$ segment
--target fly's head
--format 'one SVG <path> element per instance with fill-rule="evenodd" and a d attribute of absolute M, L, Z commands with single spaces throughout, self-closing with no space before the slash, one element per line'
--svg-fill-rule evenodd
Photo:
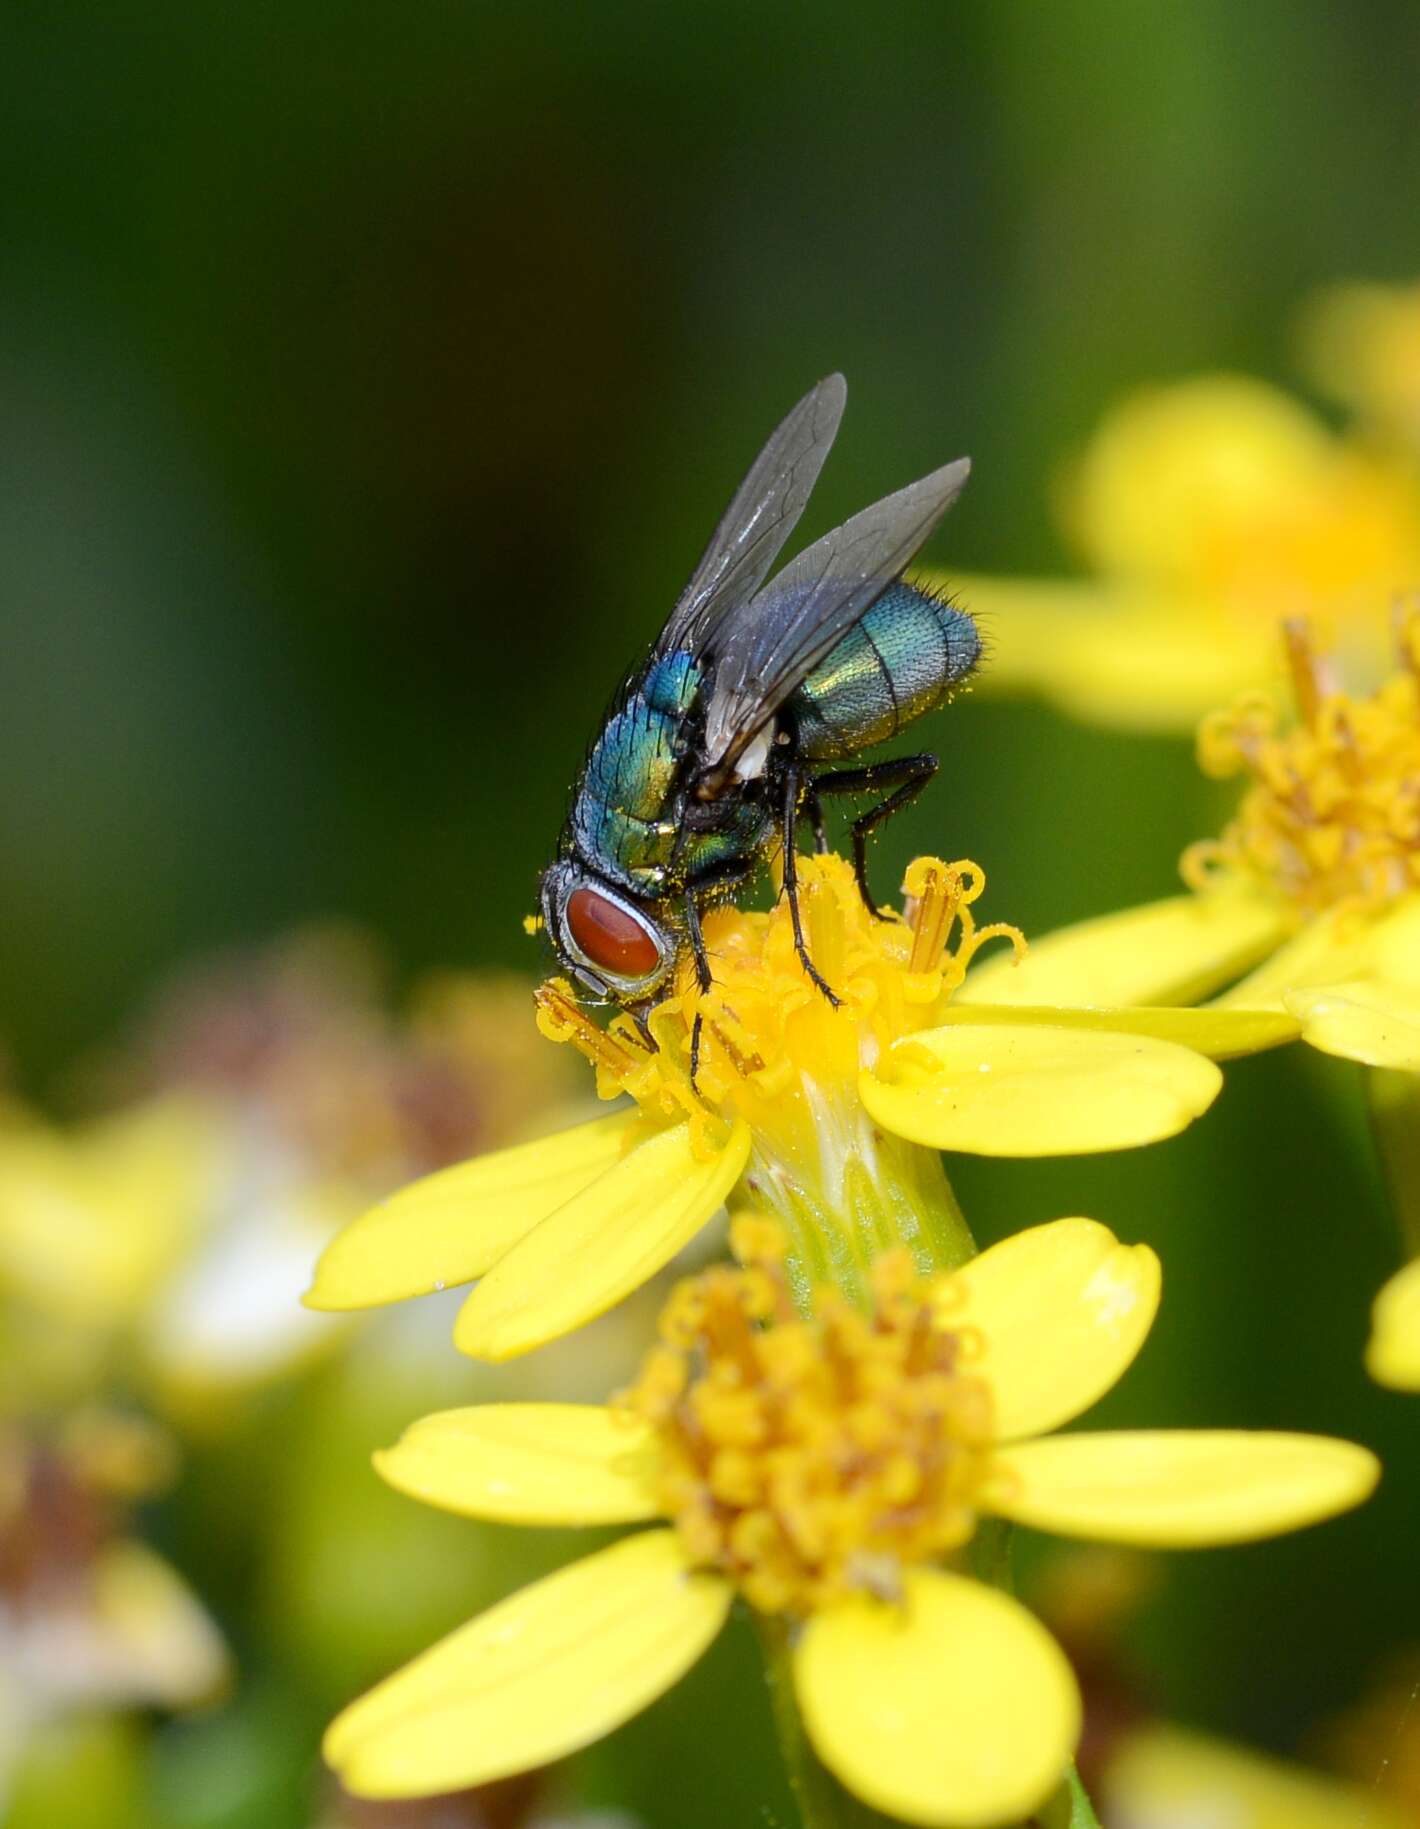
<path fill-rule="evenodd" d="M 545 929 L 561 962 L 589 992 L 625 1005 L 642 1003 L 653 995 L 672 974 L 678 951 L 677 935 L 654 916 L 646 906 L 570 857 L 552 864 L 541 878 L 541 902 Z"/>

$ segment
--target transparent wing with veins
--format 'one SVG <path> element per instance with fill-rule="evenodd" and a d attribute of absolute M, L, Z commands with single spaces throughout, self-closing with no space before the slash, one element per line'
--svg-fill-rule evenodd
<path fill-rule="evenodd" d="M 711 771 L 729 773 L 791 694 L 905 569 L 958 496 L 969 475 L 970 461 L 963 457 L 873 505 L 804 550 L 752 599 L 721 617 L 706 639 L 705 652 L 714 667 L 714 684 L 707 712 L 704 759 Z"/>
<path fill-rule="evenodd" d="M 702 558 L 655 644 L 657 653 L 704 652 L 724 618 L 741 609 L 758 590 L 800 518 L 837 432 L 846 400 L 846 384 L 841 374 L 832 374 L 812 388 L 771 434 L 720 520 Z"/>

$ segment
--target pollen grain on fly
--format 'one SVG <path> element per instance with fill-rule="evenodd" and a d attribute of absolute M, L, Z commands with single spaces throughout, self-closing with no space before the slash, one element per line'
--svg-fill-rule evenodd
<path fill-rule="evenodd" d="M 1210 776 L 1251 776 L 1235 816 L 1219 837 L 1189 846 L 1180 863 L 1186 883 L 1201 890 L 1227 878 L 1249 877 L 1289 898 L 1303 917 L 1330 911 L 1375 914 L 1420 885 L 1420 607 L 1412 600 L 1398 607 L 1395 620 L 1396 671 L 1368 697 L 1346 693 L 1333 657 L 1318 649 L 1307 622 L 1294 618 L 1284 631 L 1297 718 L 1285 727 L 1271 698 L 1255 693 L 1203 720 L 1198 739 L 1199 764 Z"/>
<path fill-rule="evenodd" d="M 976 1343 L 970 1331 L 951 1329 L 950 1279 L 921 1280 L 907 1251 L 889 1251 L 873 1267 L 867 1308 L 861 1310 L 836 1291 L 822 1292 L 809 1319 L 796 1313 L 785 1271 L 785 1240 L 774 1222 L 746 1214 L 732 1229 L 739 1267 L 718 1266 L 679 1285 L 661 1318 L 659 1345 L 648 1355 L 637 1383 L 618 1400 L 622 1408 L 655 1424 L 664 1448 L 661 1499 L 693 1561 L 731 1577 L 759 1611 L 803 1615 L 859 1591 L 896 1599 L 904 1567 L 961 1548 L 975 1531 L 976 1496 L 986 1478 L 994 1435 L 990 1387 L 971 1369 Z"/>

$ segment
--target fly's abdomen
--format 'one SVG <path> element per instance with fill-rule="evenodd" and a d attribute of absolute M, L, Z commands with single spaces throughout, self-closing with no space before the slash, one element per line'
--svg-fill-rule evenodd
<path fill-rule="evenodd" d="M 785 706 L 795 721 L 800 753 L 809 760 L 846 759 L 892 738 L 918 717 L 942 704 L 976 666 L 982 649 L 978 630 L 967 612 L 913 585 L 899 583 L 890 587 L 798 687 Z"/>

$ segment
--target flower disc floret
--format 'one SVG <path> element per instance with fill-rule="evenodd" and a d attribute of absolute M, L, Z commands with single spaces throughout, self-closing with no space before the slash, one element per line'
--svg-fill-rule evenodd
<path fill-rule="evenodd" d="M 903 1566 L 958 1550 L 974 1532 L 976 1494 L 987 1472 L 994 1422 L 989 1386 L 970 1369 L 976 1336 L 943 1326 L 938 1286 L 918 1282 L 908 1253 L 894 1250 L 873 1265 L 871 1307 L 863 1313 L 835 1291 L 823 1292 L 811 1320 L 798 1317 L 782 1267 L 783 1239 L 771 1225 L 740 1221 L 735 1238 L 745 1268 L 719 1266 L 679 1285 L 661 1320 L 661 1341 L 622 1406 L 655 1424 L 661 1448 L 658 1495 L 693 1564 L 728 1575 L 759 1612 L 807 1614 L 856 1590 L 898 1600 Z"/>
<path fill-rule="evenodd" d="M 1342 909 L 1378 913 L 1420 884 L 1420 612 L 1411 606 L 1397 621 L 1398 671 L 1368 698 L 1340 691 L 1330 662 L 1316 652 L 1307 625 L 1296 620 L 1285 627 L 1299 719 L 1284 729 L 1273 701 L 1255 694 L 1203 721 L 1198 748 L 1200 767 L 1217 778 L 1248 774 L 1252 782 L 1221 838 L 1192 846 L 1183 859 L 1183 875 L 1190 886 L 1201 889 L 1221 875 L 1245 875 L 1292 900 L 1301 916 Z"/>
<path fill-rule="evenodd" d="M 702 994 L 687 958 L 676 991 L 649 1014 L 652 1048 L 626 1014 L 602 1031 L 583 1013 L 566 981 L 553 979 L 537 993 L 539 1027 L 550 1039 L 573 1043 L 594 1065 L 603 1098 L 629 1093 L 652 1122 L 689 1118 L 700 1154 L 716 1151 L 734 1120 L 742 1117 L 775 1155 L 792 1162 L 818 1161 L 822 1118 L 857 1102 L 858 1075 L 903 1036 L 935 1026 L 982 944 L 1002 936 L 1021 954 L 1026 944 L 1019 930 L 1001 922 L 979 927 L 972 910 L 986 883 L 977 865 L 922 857 L 911 865 L 904 882 L 905 911 L 876 919 L 865 909 L 850 865 L 834 853 L 800 860 L 800 900 L 809 954 L 840 1000 L 834 1006 L 809 979 L 796 953 L 790 907 L 783 897 L 767 915 L 722 905 L 705 916 L 704 935 L 716 982 Z M 698 1019 L 701 1036 L 699 1061 L 692 1079 L 692 1042 Z"/>

